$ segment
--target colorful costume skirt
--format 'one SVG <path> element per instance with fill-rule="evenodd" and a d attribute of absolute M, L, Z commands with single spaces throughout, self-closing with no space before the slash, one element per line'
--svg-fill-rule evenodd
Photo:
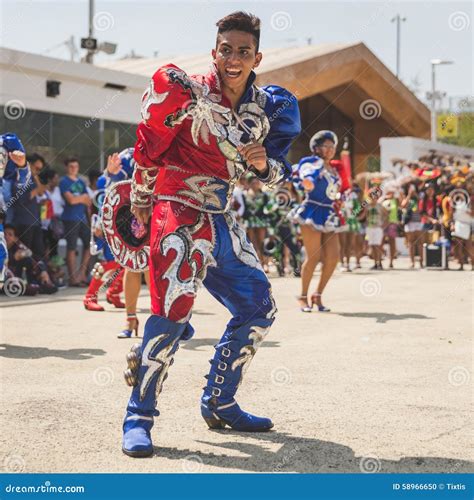
<path fill-rule="evenodd" d="M 347 226 L 342 224 L 341 223 L 341 219 L 335 211 L 332 205 L 306 200 L 302 205 L 292 210 L 288 216 L 290 220 L 301 225 L 308 225 L 317 231 L 326 232 L 341 232 L 347 230 Z"/>

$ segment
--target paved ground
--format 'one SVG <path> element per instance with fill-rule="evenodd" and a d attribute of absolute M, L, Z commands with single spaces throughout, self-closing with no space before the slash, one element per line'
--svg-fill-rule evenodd
<path fill-rule="evenodd" d="M 122 326 L 123 313 L 109 308 L 104 314 L 83 311 L 79 290 L 67 290 L 54 297 L 1 299 L 2 329 L 0 348 L 2 383 L 0 410 L 2 419 L 0 463 L 4 471 L 51 472 L 232 472 L 241 471 L 328 472 L 473 472 L 471 395 L 472 361 L 472 272 L 408 271 L 405 259 L 396 263 L 403 269 L 373 273 L 365 269 L 349 274 L 336 273 L 324 298 L 334 311 L 328 314 L 302 314 L 297 310 L 294 298 L 298 291 L 298 279 L 272 279 L 279 314 L 273 329 L 254 360 L 238 396 L 242 407 L 272 417 L 276 426 L 273 432 L 251 435 L 208 430 L 199 414 L 199 398 L 213 345 L 229 316 L 204 290 L 198 298 L 193 319 L 196 336 L 179 351 L 159 403 L 162 414 L 154 428 L 155 457 L 134 461 L 120 452 L 121 422 L 129 391 L 122 381 L 125 354 L 132 342 L 115 339 L 115 334 Z M 147 297 L 144 289 L 140 299 L 142 324 L 147 316 Z"/>

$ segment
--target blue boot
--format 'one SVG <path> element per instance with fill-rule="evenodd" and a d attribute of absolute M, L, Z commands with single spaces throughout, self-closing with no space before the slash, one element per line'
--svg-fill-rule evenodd
<path fill-rule="evenodd" d="M 134 457 L 145 457 L 153 454 L 153 446 L 150 434 L 153 423 L 153 417 L 160 415 L 156 408 L 156 399 L 161 391 L 163 383 L 167 376 L 167 372 L 173 361 L 173 357 L 178 347 L 178 343 L 188 325 L 187 323 L 176 323 L 158 315 L 152 315 L 146 322 L 142 346 L 134 345 L 127 356 L 128 368 L 124 373 L 127 384 L 134 386 L 123 425 L 123 442 L 122 449 L 125 454 Z"/>
<path fill-rule="evenodd" d="M 235 329 L 228 327 L 220 343 L 215 346 L 216 352 L 211 362 L 211 368 L 209 373 L 206 377 L 208 381 L 201 400 L 201 413 L 210 429 L 223 429 L 226 425 L 237 431 L 252 432 L 261 432 L 270 430 L 273 426 L 271 419 L 254 416 L 243 411 L 234 399 L 235 394 L 245 372 L 257 349 L 266 335 L 273 321 L 272 319 L 257 319 Z"/>

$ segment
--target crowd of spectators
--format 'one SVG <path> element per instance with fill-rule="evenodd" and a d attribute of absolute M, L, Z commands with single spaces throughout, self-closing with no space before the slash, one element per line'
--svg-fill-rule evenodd
<path fill-rule="evenodd" d="M 400 177 L 390 179 L 381 174 L 362 175 L 352 180 L 352 185 L 337 202 L 347 230 L 339 233 L 341 270 L 347 272 L 360 268 L 362 257 L 374 259 L 372 269 L 394 268 L 398 252 L 397 239 L 404 238 L 413 269 L 417 261 L 423 266 L 423 244 L 443 244 L 462 270 L 467 262 L 473 263 L 472 241 L 473 229 L 473 165 L 461 158 L 428 154 L 413 163 L 394 159 L 393 164 L 400 169 Z M 8 256 L 8 267 L 4 272 L 3 280 L 13 276 L 25 284 L 24 294 L 53 293 L 65 286 L 86 287 L 90 277 L 90 221 L 94 208 L 98 171 L 81 172 L 80 160 L 75 157 L 65 158 L 62 171 L 50 167 L 41 155 L 35 153 L 27 157 L 20 150 L 9 156 L 19 171 L 11 185 L 1 213 Z M 298 226 L 290 221 L 289 214 L 301 201 L 304 195 L 290 180 L 271 192 L 253 175 L 241 178 L 234 193 L 232 209 L 245 228 L 266 272 L 299 275 L 304 251 L 300 239 Z M 58 251 L 61 243 L 65 246 L 65 252 Z"/>

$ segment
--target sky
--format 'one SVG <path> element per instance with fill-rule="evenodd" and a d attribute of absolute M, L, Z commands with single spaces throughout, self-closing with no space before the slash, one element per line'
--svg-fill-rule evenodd
<path fill-rule="evenodd" d="M 313 44 L 336 42 L 342 43 L 363 42 L 394 72 L 396 67 L 396 28 L 391 19 L 398 14 L 407 19 L 401 25 L 401 80 L 412 86 L 417 79 L 422 99 L 431 84 L 431 59 L 453 60 L 455 64 L 437 67 L 437 87 L 452 97 L 473 96 L 474 68 L 473 56 L 474 34 L 473 1 L 356 1 L 227 1 L 95 0 L 95 35 L 99 40 L 118 43 L 116 55 L 96 55 L 97 61 L 120 58 L 134 51 L 138 55 L 152 57 L 156 54 L 172 58 L 177 55 L 210 52 L 215 42 L 215 21 L 234 10 L 246 10 L 258 15 L 262 19 L 261 49 L 264 55 L 266 47 L 283 47 L 307 44 L 310 37 Z M 69 51 L 61 43 L 73 35 L 78 45 L 80 38 L 88 34 L 88 0 L 0 0 L 0 46 L 61 58 L 69 58 Z"/>

